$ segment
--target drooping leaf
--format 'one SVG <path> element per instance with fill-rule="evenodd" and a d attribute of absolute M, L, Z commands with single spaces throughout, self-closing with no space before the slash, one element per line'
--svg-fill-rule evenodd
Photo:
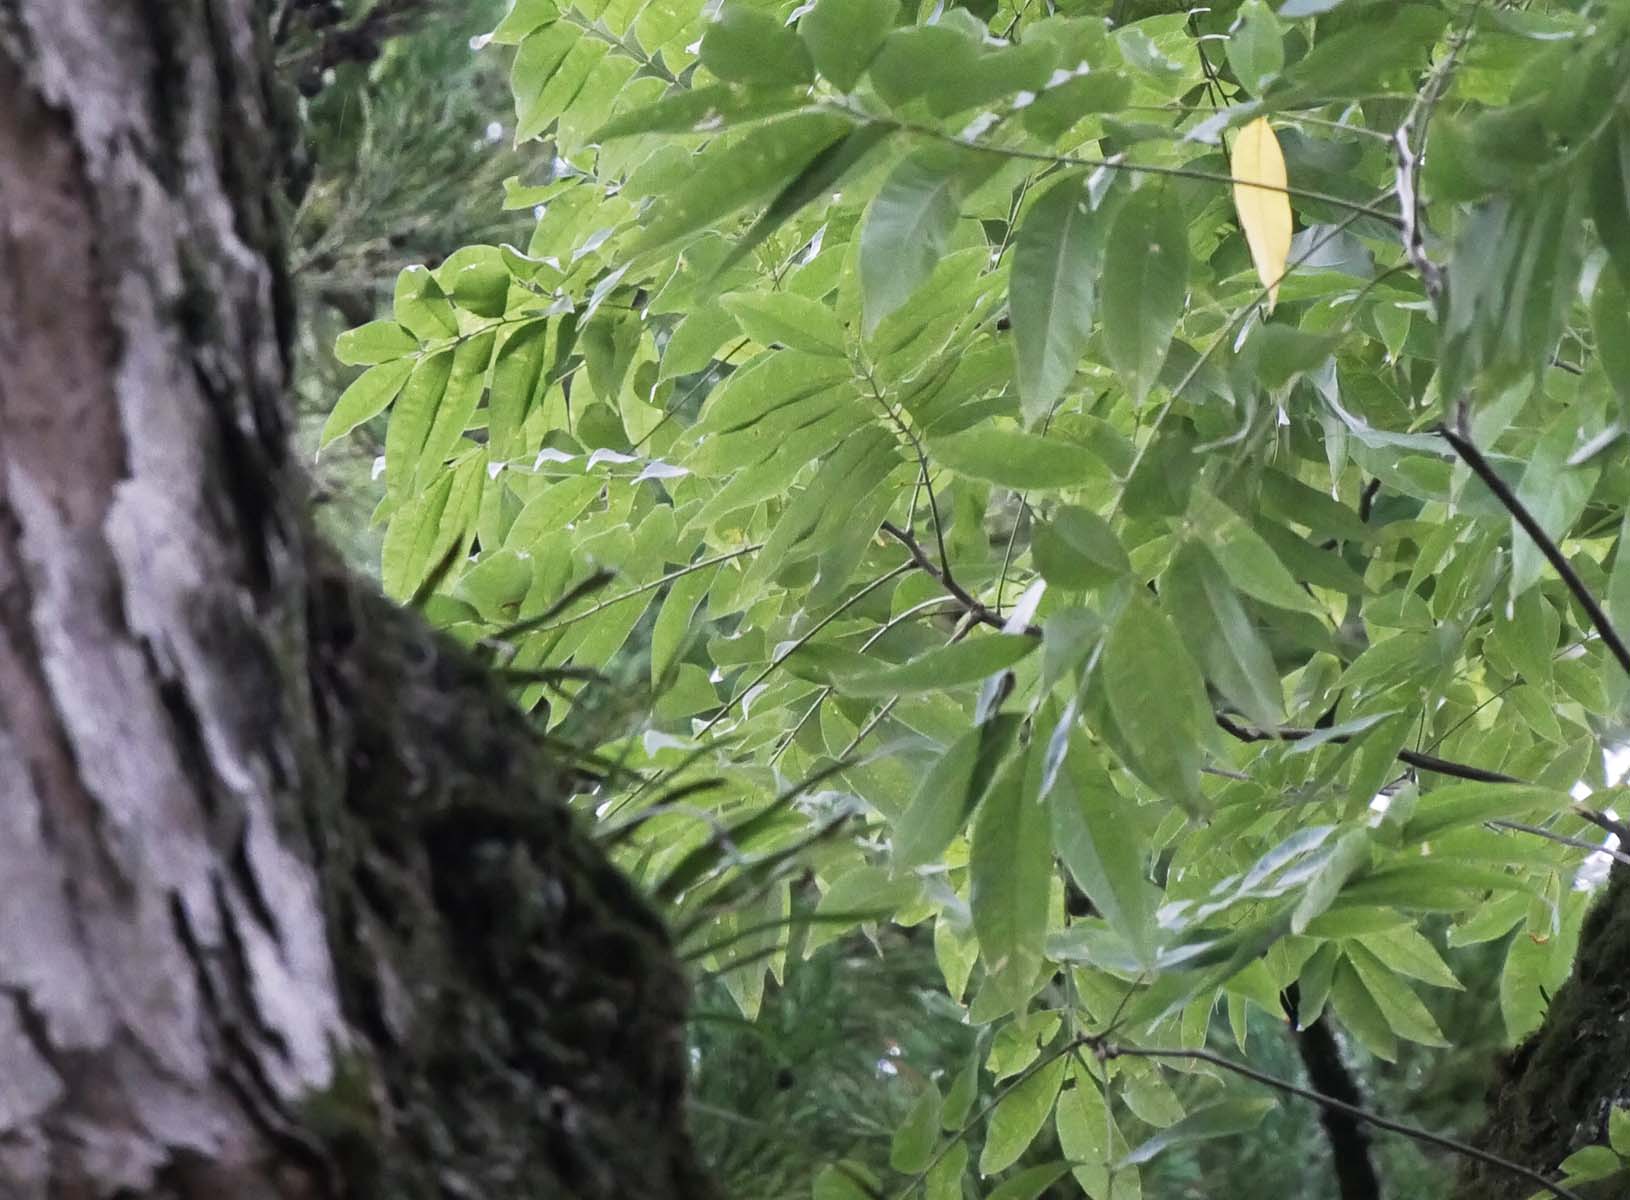
<path fill-rule="evenodd" d="M 1072 734 L 1064 769 L 1056 773 L 1048 797 L 1055 849 L 1077 885 L 1092 901 L 1096 909 L 1146 966 L 1154 964 L 1154 949 L 1156 892 L 1146 873 L 1147 848 L 1139 834 L 1138 820 L 1130 804 L 1117 791 L 1097 761 L 1090 745 L 1078 734 Z"/>
<path fill-rule="evenodd" d="M 1232 154 L 1233 191 L 1236 210 L 1260 280 L 1268 295 L 1267 310 L 1272 313 L 1290 250 L 1292 238 L 1292 216 L 1288 193 L 1283 190 L 1287 184 L 1285 160 L 1275 133 L 1266 118 L 1257 118 L 1238 131 Z"/>
<path fill-rule="evenodd" d="M 976 813 L 970 859 L 970 904 L 982 959 L 1005 1000 L 1014 1007 L 1027 999 L 1041 963 L 1047 923 L 1051 855 L 1047 813 L 1039 802 L 1040 755 L 1034 752 L 1012 756 L 999 771 Z M 1026 1145 L 1046 1114 L 1044 1109 L 1024 1140 Z M 1001 1169 L 987 1166 L 982 1158 L 982 1170 Z"/>
<path fill-rule="evenodd" d="M 1063 1055 L 1058 1055 L 1032 1074 L 1000 1100 L 992 1113 L 979 1163 L 980 1174 L 988 1176 L 1011 1166 L 1031 1144 L 1051 1113 L 1061 1088 L 1069 1059 Z"/>
<path fill-rule="evenodd" d="M 852 91 L 866 68 L 878 52 L 899 11 L 895 0 L 818 0 L 800 20 L 797 32 L 808 48 L 817 71 L 844 92 Z"/>
<path fill-rule="evenodd" d="M 897 165 L 866 212 L 860 236 L 860 267 L 865 333 L 870 337 L 882 319 L 906 303 L 931 274 L 943 254 L 960 213 L 962 200 L 971 188 L 999 164 L 995 157 L 936 143 L 918 150 Z"/>
<path fill-rule="evenodd" d="M 326 446 L 377 415 L 390 405 L 402 389 L 415 367 L 414 360 L 404 358 L 372 367 L 357 378 L 337 400 L 324 425 L 320 439 L 320 446 Z"/>
<path fill-rule="evenodd" d="M 1083 180 L 1072 173 L 1053 185 L 1029 210 L 1016 236 L 1010 289 L 1014 344 L 1022 412 L 1028 425 L 1042 419 L 1064 393 L 1087 346 L 1093 326 L 1102 238 Z"/>
<path fill-rule="evenodd" d="M 1149 602 L 1135 593 L 1110 629 L 1104 647 L 1101 669 L 1108 703 L 1121 739 L 1135 759 L 1130 765 L 1164 798 L 1196 812 L 1207 805 L 1198 780 L 1205 746 L 1210 736 L 1210 721 L 1203 680 L 1170 622 Z"/>
<path fill-rule="evenodd" d="M 1187 229 L 1174 189 L 1148 183 L 1123 201 L 1106 231 L 1102 279 L 1103 341 L 1111 363 L 1125 376 L 1133 399 L 1141 404 L 1158 375 L 1183 307 L 1188 280 L 1189 258 Z"/>
<path fill-rule="evenodd" d="M 938 1087 L 930 1081 L 896 1130 L 890 1146 L 889 1164 L 894 1170 L 908 1174 L 914 1174 L 925 1169 L 932 1159 L 939 1129 L 942 1100 Z"/>
<path fill-rule="evenodd" d="M 998 764 L 1010 747 L 1019 722 L 1013 715 L 998 715 L 957 738 L 929 771 L 896 828 L 892 844 L 893 858 L 900 870 L 926 865 L 938 858 L 962 828 L 987 788 Z"/>

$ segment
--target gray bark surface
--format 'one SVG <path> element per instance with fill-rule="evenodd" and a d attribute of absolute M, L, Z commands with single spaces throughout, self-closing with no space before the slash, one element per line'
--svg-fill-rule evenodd
<path fill-rule="evenodd" d="M 276 186 L 296 125 L 276 82 L 257 0 L 0 0 L 0 1196 L 22 1200 L 110 1198 L 705 1196 L 682 1126 L 684 985 L 659 922 L 570 822 L 560 772 L 480 667 L 345 573 L 311 536 L 286 436 L 290 314 Z"/>

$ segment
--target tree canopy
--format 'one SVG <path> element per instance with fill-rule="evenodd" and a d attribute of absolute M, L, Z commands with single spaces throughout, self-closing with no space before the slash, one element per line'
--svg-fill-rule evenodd
<path fill-rule="evenodd" d="M 947 1002 L 984 1032 L 975 1066 L 925 1089 L 895 1138 L 892 1178 L 859 1182 L 836 1165 L 816 1185 L 827 1200 L 853 1196 L 1033 1196 L 1068 1171 L 1090 1197 L 1137 1198 L 1140 1167 L 1170 1147 L 1253 1129 L 1278 1097 L 1190 1056 L 1219 1020 L 1243 1043 L 1252 1006 L 1306 1024 L 1327 1011 L 1372 1055 L 1449 1044 L 1422 991 L 1461 987 L 1442 949 L 1506 939 L 1498 991 L 1507 1040 L 1535 1031 L 1571 967 L 1610 815 L 1630 672 L 1630 473 L 1625 456 L 1630 376 L 1630 14 L 1612 3 L 1251 0 L 1187 12 L 1130 0 L 702 4 L 701 0 L 517 0 L 490 40 L 513 50 L 514 140 L 529 171 L 505 184 L 505 206 L 537 217 L 527 245 L 473 245 L 397 279 L 393 315 L 340 336 L 340 361 L 363 368 L 327 419 L 327 443 L 383 416 L 383 586 L 489 657 L 552 737 L 583 748 L 581 806 L 624 867 L 667 907 L 688 960 L 721 979 L 748 1018 L 788 963 L 855 929 L 891 923 L 931 939 Z M 1570 1158 L 1570 1181 L 1619 1170 L 1615 1148 Z M 1062 1157 L 1011 1171 L 1046 1127 Z M 1170 1073 L 1206 1076 L 1185 1110 Z"/>

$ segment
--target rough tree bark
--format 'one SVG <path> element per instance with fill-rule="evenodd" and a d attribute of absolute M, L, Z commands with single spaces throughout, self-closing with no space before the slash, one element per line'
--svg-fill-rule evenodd
<path fill-rule="evenodd" d="M 691 1197 L 707 1195 L 681 1123 L 683 984 L 657 920 L 569 822 L 559 768 L 538 753 L 524 723 L 475 664 L 342 571 L 312 538 L 286 438 L 290 313 L 274 189 L 293 125 L 269 66 L 263 0 L 0 0 L 0 1195 L 18 1200 L 352 1197 Z"/>
<path fill-rule="evenodd" d="M 1543 1025 L 1500 1062 L 1489 1095 L 1489 1118 L 1477 1141 L 1483 1148 L 1543 1172 L 1551 1171 L 1575 1149 L 1606 1141 L 1609 1114 L 1614 1107 L 1630 1107 L 1630 870 L 1615 865 L 1608 884 L 1587 917 L 1581 933 L 1573 974 L 1550 1002 Z M 1520 1200 L 1533 1194 L 1533 1187 L 1517 1176 L 1471 1161 L 1462 1170 L 1455 1195 L 1458 1200 Z M 1630 1174 L 1624 1173 L 1576 1188 L 1581 1197 L 1630 1197 Z"/>

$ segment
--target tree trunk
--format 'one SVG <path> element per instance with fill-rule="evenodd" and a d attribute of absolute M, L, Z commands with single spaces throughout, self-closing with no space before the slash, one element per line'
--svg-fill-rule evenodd
<path fill-rule="evenodd" d="M 1550 1002 L 1543 1025 L 1502 1061 L 1490 1089 L 1488 1121 L 1477 1140 L 1480 1147 L 1540 1172 L 1552 1172 L 1573 1150 L 1606 1141 L 1608 1117 L 1614 1106 L 1630 1106 L 1630 871 L 1615 865 L 1608 884 L 1588 915 L 1581 933 L 1573 975 Z M 1470 1161 L 1462 1169 L 1456 1195 L 1461 1200 L 1520 1200 L 1535 1193 L 1532 1184 L 1509 1172 Z M 1630 1196 L 1630 1179 L 1622 1175 L 1575 1189 L 1582 1196 Z"/>
<path fill-rule="evenodd" d="M 295 125 L 270 66 L 263 0 L 0 0 L 0 1195 L 19 1200 L 125 1198 L 706 1196 L 681 1124 L 683 985 L 658 921 L 569 821 L 560 767 L 541 756 L 524 721 L 476 664 L 344 572 L 311 537 L 285 432 L 291 318 L 276 190 Z"/>

